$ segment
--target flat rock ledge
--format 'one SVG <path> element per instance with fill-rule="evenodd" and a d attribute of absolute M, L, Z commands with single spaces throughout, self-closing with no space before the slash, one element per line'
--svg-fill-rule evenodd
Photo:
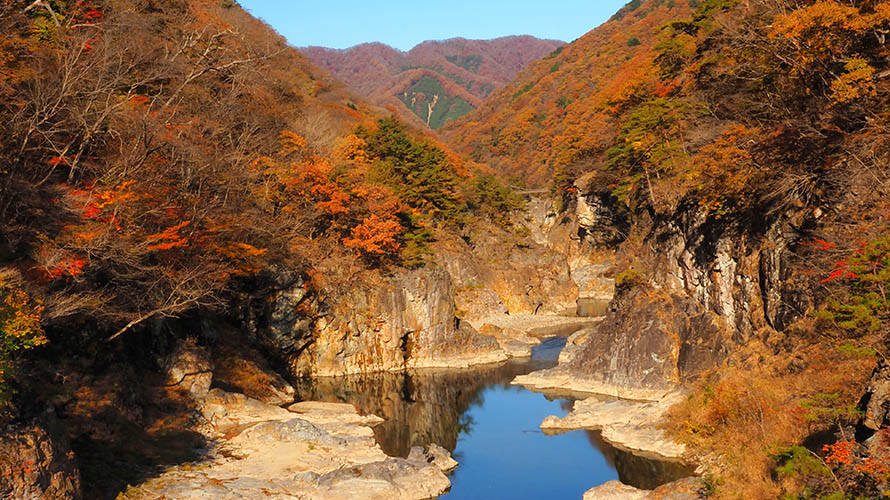
<path fill-rule="evenodd" d="M 572 373 L 562 366 L 558 366 L 550 369 L 536 371 L 529 374 L 516 377 L 511 383 L 515 385 L 521 385 L 529 389 L 542 391 L 556 389 L 574 392 L 602 395 L 617 398 L 644 401 L 659 401 L 666 397 L 673 389 L 657 389 L 635 388 L 606 383 L 592 378 L 584 378 Z M 566 359 L 575 356 L 575 349 L 570 349 Z"/>
<path fill-rule="evenodd" d="M 602 321 L 602 317 L 578 317 L 547 315 L 517 314 L 513 315 L 495 315 L 470 322 L 478 330 L 487 324 L 503 329 L 519 331 L 526 335 L 540 339 L 555 336 L 567 336 L 577 331 L 594 325 Z"/>
<path fill-rule="evenodd" d="M 579 330 L 590 330 L 592 326 L 600 322 L 603 318 L 584 318 L 547 315 L 498 315 L 485 318 L 473 323 L 474 327 L 483 335 L 495 338 L 503 351 L 511 358 L 527 358 L 532 356 L 532 349 L 547 337 L 576 335 Z"/>
<path fill-rule="evenodd" d="M 200 402 L 200 412 L 205 422 L 200 429 L 211 442 L 200 461 L 168 468 L 140 485 L 128 488 L 123 498 L 138 500 L 165 498 L 181 500 L 229 500 L 242 499 L 285 500 L 300 499 L 337 500 L 341 499 L 394 500 L 423 500 L 439 497 L 451 487 L 446 473 L 458 466 L 447 451 L 434 444 L 425 448 L 415 447 L 407 459 L 390 457 L 384 454 L 374 438 L 371 427 L 383 421 L 380 417 L 360 415 L 354 406 L 348 404 L 313 402 L 295 403 L 286 409 L 260 402 L 242 395 L 213 389 Z"/>
<path fill-rule="evenodd" d="M 573 409 L 564 419 L 548 415 L 540 426 L 546 432 L 558 432 L 579 429 L 590 429 L 601 430 L 603 439 L 620 448 L 641 456 L 658 459 L 679 460 L 685 453 L 685 446 L 666 437 L 657 426 L 669 408 L 685 396 L 679 392 L 674 392 L 654 402 L 645 402 L 625 400 L 615 400 L 605 401 L 595 397 L 575 402 Z"/>
<path fill-rule="evenodd" d="M 624 484 L 618 481 L 611 481 L 587 491 L 583 496 L 583 500 L 698 500 L 706 497 L 702 494 L 702 482 L 696 478 L 685 478 L 662 486 L 651 491 L 638 489 Z"/>
<path fill-rule="evenodd" d="M 464 369 L 472 367 L 500 363 L 506 361 L 509 357 L 507 353 L 501 349 L 475 354 L 471 353 L 461 356 L 455 356 L 439 358 L 411 358 L 407 361 L 405 369 L 422 369 L 437 368 L 444 369 L 449 368 Z M 391 370 L 394 371 L 403 371 L 403 369 Z"/>

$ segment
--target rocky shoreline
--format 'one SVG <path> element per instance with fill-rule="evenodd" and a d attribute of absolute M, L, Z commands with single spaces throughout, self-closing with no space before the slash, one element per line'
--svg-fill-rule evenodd
<path fill-rule="evenodd" d="M 653 389 L 623 386 L 577 375 L 567 369 L 562 362 L 559 366 L 518 377 L 512 383 L 516 385 L 521 385 L 530 389 L 541 391 L 546 390 L 563 390 L 582 393 L 595 394 L 624 399 L 646 401 L 659 401 L 666 397 L 671 391 L 670 389 Z"/>
<path fill-rule="evenodd" d="M 212 440 L 201 461 L 171 468 L 142 484 L 128 489 L 124 494 L 129 499 L 175 498 L 180 500 L 252 498 L 292 499 L 299 498 L 340 499 L 344 498 L 425 500 L 438 497 L 451 487 L 445 474 L 458 465 L 447 451 L 433 443 L 425 449 L 414 448 L 408 458 L 387 457 L 375 441 L 370 427 L 382 421 L 379 417 L 359 415 L 353 406 L 333 403 L 303 402 L 291 406 L 287 410 L 234 394 L 213 390 L 207 399 L 202 411 L 210 418 L 206 433 Z M 238 422 L 236 427 L 228 427 L 221 422 Z"/>
<path fill-rule="evenodd" d="M 551 416 L 546 418 L 539 427 L 546 432 L 562 432 L 581 429 L 600 430 L 604 440 L 617 447 L 645 457 L 664 460 L 679 460 L 683 458 L 686 447 L 667 438 L 657 426 L 669 408 L 685 396 L 682 392 L 674 392 L 655 402 L 644 402 L 624 400 L 604 400 L 596 396 L 576 402 L 570 414 L 562 418 Z"/>
<path fill-rule="evenodd" d="M 300 498 L 335 499 L 349 498 L 375 500 L 380 499 L 424 500 L 438 497 L 451 487 L 446 474 L 458 466 L 448 451 L 435 444 L 412 448 L 407 458 L 386 456 L 375 438 L 372 428 L 384 421 L 376 415 L 361 415 L 352 404 L 306 401 L 288 404 L 286 399 L 267 403 L 244 395 L 210 387 L 213 375 L 211 370 L 202 368 L 209 365 L 206 351 L 195 345 L 185 345 L 177 349 L 167 368 L 170 380 L 192 396 L 197 404 L 195 429 L 205 436 L 207 444 L 198 461 L 170 467 L 137 486 L 130 486 L 123 497 L 133 500 L 172 498 L 179 500 L 222 500 L 241 498 L 295 499 Z M 292 387 L 284 393 L 294 394 Z"/>

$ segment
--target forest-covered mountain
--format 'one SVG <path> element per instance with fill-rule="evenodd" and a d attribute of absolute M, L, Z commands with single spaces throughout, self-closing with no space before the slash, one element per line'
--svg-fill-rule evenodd
<path fill-rule="evenodd" d="M 686 403 L 675 409 L 669 431 L 712 466 L 705 490 L 720 498 L 875 498 L 886 493 L 890 468 L 886 412 L 886 362 L 890 337 L 890 212 L 890 114 L 890 3 L 870 1 L 703 0 L 699 1 L 633 0 L 604 25 L 522 71 L 514 82 L 492 95 L 480 108 L 439 131 L 456 149 L 509 175 L 549 187 L 580 220 L 579 235 L 600 249 L 614 248 L 619 270 L 613 309 L 584 354 L 567 368 L 601 383 L 655 389 L 698 381 Z"/>
<path fill-rule="evenodd" d="M 533 184 L 548 183 L 557 171 L 604 147 L 614 138 L 616 131 L 611 125 L 622 106 L 633 101 L 642 92 L 654 92 L 653 88 L 640 88 L 663 83 L 654 60 L 660 52 L 655 48 L 666 41 L 665 25 L 692 15 L 694 2 L 635 2 L 628 4 L 603 25 L 540 60 L 533 62 L 508 85 L 490 96 L 477 111 L 440 131 L 449 141 L 478 160 L 500 167 L 506 174 L 526 176 Z M 676 51 L 694 51 L 696 47 L 678 45 Z M 690 43 L 693 37 L 689 35 L 676 44 Z"/>
<path fill-rule="evenodd" d="M 354 91 L 366 97 L 372 102 L 381 106 L 392 106 L 405 116 L 404 109 L 411 110 L 406 119 L 436 129 L 478 107 L 492 92 L 506 84 L 525 66 L 562 46 L 563 42 L 539 39 L 528 35 L 506 37 L 490 40 L 469 40 L 461 38 L 423 42 L 406 53 L 379 43 L 363 44 L 343 50 L 314 47 L 302 48 L 301 52 L 315 65 L 328 71 Z"/>

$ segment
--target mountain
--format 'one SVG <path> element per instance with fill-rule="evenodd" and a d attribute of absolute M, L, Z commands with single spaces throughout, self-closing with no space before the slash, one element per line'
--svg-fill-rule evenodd
<path fill-rule="evenodd" d="M 533 185 L 547 183 L 557 171 L 605 144 L 614 136 L 615 129 L 608 124 L 614 107 L 633 98 L 640 83 L 648 83 L 654 69 L 655 48 L 662 40 L 662 28 L 666 23 L 691 15 L 693 2 L 635 2 L 628 4 L 603 25 L 540 60 L 533 62 L 509 84 L 497 91 L 476 111 L 440 131 L 451 143 L 477 160 L 500 166 L 504 174 L 525 176 Z"/>
<path fill-rule="evenodd" d="M 344 50 L 338 50 L 320 47 L 308 47 L 300 50 L 315 65 L 328 71 L 354 91 L 366 97 L 375 104 L 393 107 L 409 120 L 436 129 L 478 107 L 492 92 L 506 84 L 529 63 L 545 56 L 564 44 L 559 41 L 538 39 L 531 36 L 512 36 L 489 40 L 468 40 L 461 38 L 423 42 L 406 53 L 380 43 L 363 44 Z"/>
<path fill-rule="evenodd" d="M 664 428 L 697 463 L 716 464 L 702 477 L 710 498 L 877 498 L 885 493 L 890 453 L 886 391 L 890 384 L 885 353 L 890 342 L 890 167 L 890 60 L 886 44 L 890 26 L 890 3 L 885 1 L 633 0 L 603 25 L 521 72 L 516 80 L 490 96 L 480 108 L 438 131 L 451 145 L 507 175 L 552 189 L 560 204 L 554 215 L 578 221 L 576 236 L 614 263 L 615 294 L 606 317 L 579 354 L 533 384 L 541 388 L 573 376 L 598 392 L 631 395 L 633 390 L 665 393 L 680 386 L 691 391 L 668 413 Z"/>

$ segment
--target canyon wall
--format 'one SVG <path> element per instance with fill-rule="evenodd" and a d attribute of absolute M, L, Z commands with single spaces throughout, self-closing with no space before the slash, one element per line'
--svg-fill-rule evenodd
<path fill-rule="evenodd" d="M 815 215 L 805 212 L 758 216 L 742 221 L 704 215 L 697 205 L 681 205 L 671 217 L 659 217 L 646 210 L 631 214 L 590 176 L 575 183 L 579 193 L 575 209 L 579 235 L 595 248 L 617 247 L 616 295 L 603 322 L 587 338 L 579 355 L 559 368 L 595 386 L 626 388 L 641 394 L 668 390 L 707 372 L 748 344 L 767 340 L 774 331 L 781 330 L 809 308 L 808 294 L 794 284 L 790 270 L 791 247 L 798 239 L 798 229 L 811 223 Z M 628 219 L 633 218 L 634 230 L 629 232 Z"/>

